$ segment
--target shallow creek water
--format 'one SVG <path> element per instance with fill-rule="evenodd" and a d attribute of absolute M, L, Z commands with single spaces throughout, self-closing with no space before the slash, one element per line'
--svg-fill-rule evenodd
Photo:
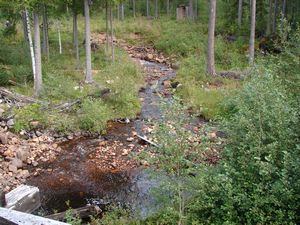
<path fill-rule="evenodd" d="M 162 64 L 138 60 L 142 67 L 146 73 L 146 86 L 140 90 L 139 95 L 142 100 L 142 106 L 140 115 L 134 120 L 127 123 L 122 123 L 114 122 L 109 124 L 106 136 L 92 139 L 80 138 L 62 143 L 61 144 L 62 151 L 55 161 L 44 165 L 45 171 L 40 175 L 29 180 L 28 183 L 39 187 L 41 192 L 42 200 L 42 210 L 46 214 L 51 214 L 55 210 L 59 212 L 68 209 L 66 202 L 69 202 L 70 207 L 75 208 L 81 207 L 90 204 L 96 204 L 103 206 L 107 203 L 119 204 L 124 205 L 140 213 L 143 217 L 156 208 L 151 192 L 151 188 L 158 186 L 161 178 L 151 176 L 148 171 L 137 166 L 126 169 L 118 168 L 107 170 L 100 169 L 92 159 L 99 144 L 105 140 L 107 146 L 115 142 L 119 142 L 125 146 L 129 144 L 127 139 L 131 134 L 133 130 L 139 135 L 143 135 L 143 127 L 146 121 L 153 121 L 158 120 L 162 117 L 161 112 L 159 107 L 162 96 L 165 98 L 172 98 L 164 84 L 164 81 L 170 80 L 175 77 L 175 71 Z M 135 148 L 143 144 L 137 141 L 134 142 Z"/>

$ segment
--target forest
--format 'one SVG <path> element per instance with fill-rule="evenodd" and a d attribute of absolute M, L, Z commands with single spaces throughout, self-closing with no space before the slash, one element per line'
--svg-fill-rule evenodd
<path fill-rule="evenodd" d="M 37 224 L 89 224 L 93 225 L 134 224 L 300 224 L 300 12 L 300 0 L 67 0 L 0 0 L 0 224 L 33 224 L 29 218 Z M 26 192 L 35 190 L 35 195 Z"/>

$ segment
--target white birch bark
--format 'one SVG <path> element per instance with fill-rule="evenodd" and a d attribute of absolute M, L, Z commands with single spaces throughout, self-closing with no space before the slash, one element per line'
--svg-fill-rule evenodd
<path fill-rule="evenodd" d="M 93 82 L 92 78 L 92 74 L 91 55 L 91 45 L 90 22 L 90 9 L 89 0 L 84 0 L 84 5 L 85 23 L 85 41 L 86 59 L 86 67 L 85 82 L 87 83 L 91 83 Z"/>
<path fill-rule="evenodd" d="M 34 93 L 35 97 L 38 97 L 40 94 L 42 86 L 42 70 L 41 51 L 40 30 L 39 23 L 39 14 L 36 12 L 35 11 L 33 15 L 34 19 L 34 41 L 35 59 L 35 71 L 36 73 L 34 83 Z"/>
<path fill-rule="evenodd" d="M 216 13 L 216 0 L 210 0 L 210 9 L 209 20 L 208 39 L 208 44 L 207 63 L 207 71 L 209 75 L 214 76 L 216 75 L 215 68 L 214 46 L 215 27 Z"/>
<path fill-rule="evenodd" d="M 255 51 L 255 35 L 256 17 L 256 0 L 252 0 L 251 9 L 251 26 L 250 33 L 249 50 L 249 63 L 250 65 L 254 63 Z"/>
<path fill-rule="evenodd" d="M 32 38 L 30 24 L 28 11 L 26 9 L 25 11 L 25 15 L 27 30 L 26 28 L 27 32 L 27 37 L 29 44 L 31 59 L 33 75 L 34 81 L 36 78 L 35 63 L 35 59 L 34 48 Z"/>

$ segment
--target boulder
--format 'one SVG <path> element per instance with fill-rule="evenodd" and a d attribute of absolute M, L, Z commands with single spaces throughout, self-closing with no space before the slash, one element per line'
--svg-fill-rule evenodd
<path fill-rule="evenodd" d="M 11 127 L 15 124 L 14 119 L 9 119 L 6 124 L 7 124 L 8 127 Z"/>
<path fill-rule="evenodd" d="M 8 142 L 8 135 L 5 133 L 0 133 L 0 140 L 3 145 L 6 145 Z"/>
<path fill-rule="evenodd" d="M 18 171 L 17 167 L 13 165 L 9 165 L 8 169 L 10 172 L 17 173 Z"/>
<path fill-rule="evenodd" d="M 30 156 L 30 154 L 28 150 L 26 149 L 21 148 L 16 151 L 16 155 L 17 159 L 22 160 L 20 161 L 26 162 L 28 157 Z"/>
<path fill-rule="evenodd" d="M 17 168 L 18 169 L 23 167 L 23 163 L 22 160 L 18 159 L 19 158 L 15 158 L 11 161 L 10 165 L 11 165 Z"/>

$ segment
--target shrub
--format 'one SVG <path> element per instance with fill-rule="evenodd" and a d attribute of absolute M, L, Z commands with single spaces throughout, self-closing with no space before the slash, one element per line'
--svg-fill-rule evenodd
<path fill-rule="evenodd" d="M 297 114 L 297 110 L 294 106 L 294 99 L 290 99 L 281 81 L 269 71 L 259 71 L 243 88 L 241 92 L 235 99 L 235 113 L 226 123 L 229 141 L 224 152 L 222 164 L 210 174 L 199 180 L 199 193 L 190 206 L 190 218 L 202 223 L 257 224 L 294 224 L 299 222 L 299 205 L 300 171 L 299 156 L 300 152 L 299 143 L 299 118 Z"/>

